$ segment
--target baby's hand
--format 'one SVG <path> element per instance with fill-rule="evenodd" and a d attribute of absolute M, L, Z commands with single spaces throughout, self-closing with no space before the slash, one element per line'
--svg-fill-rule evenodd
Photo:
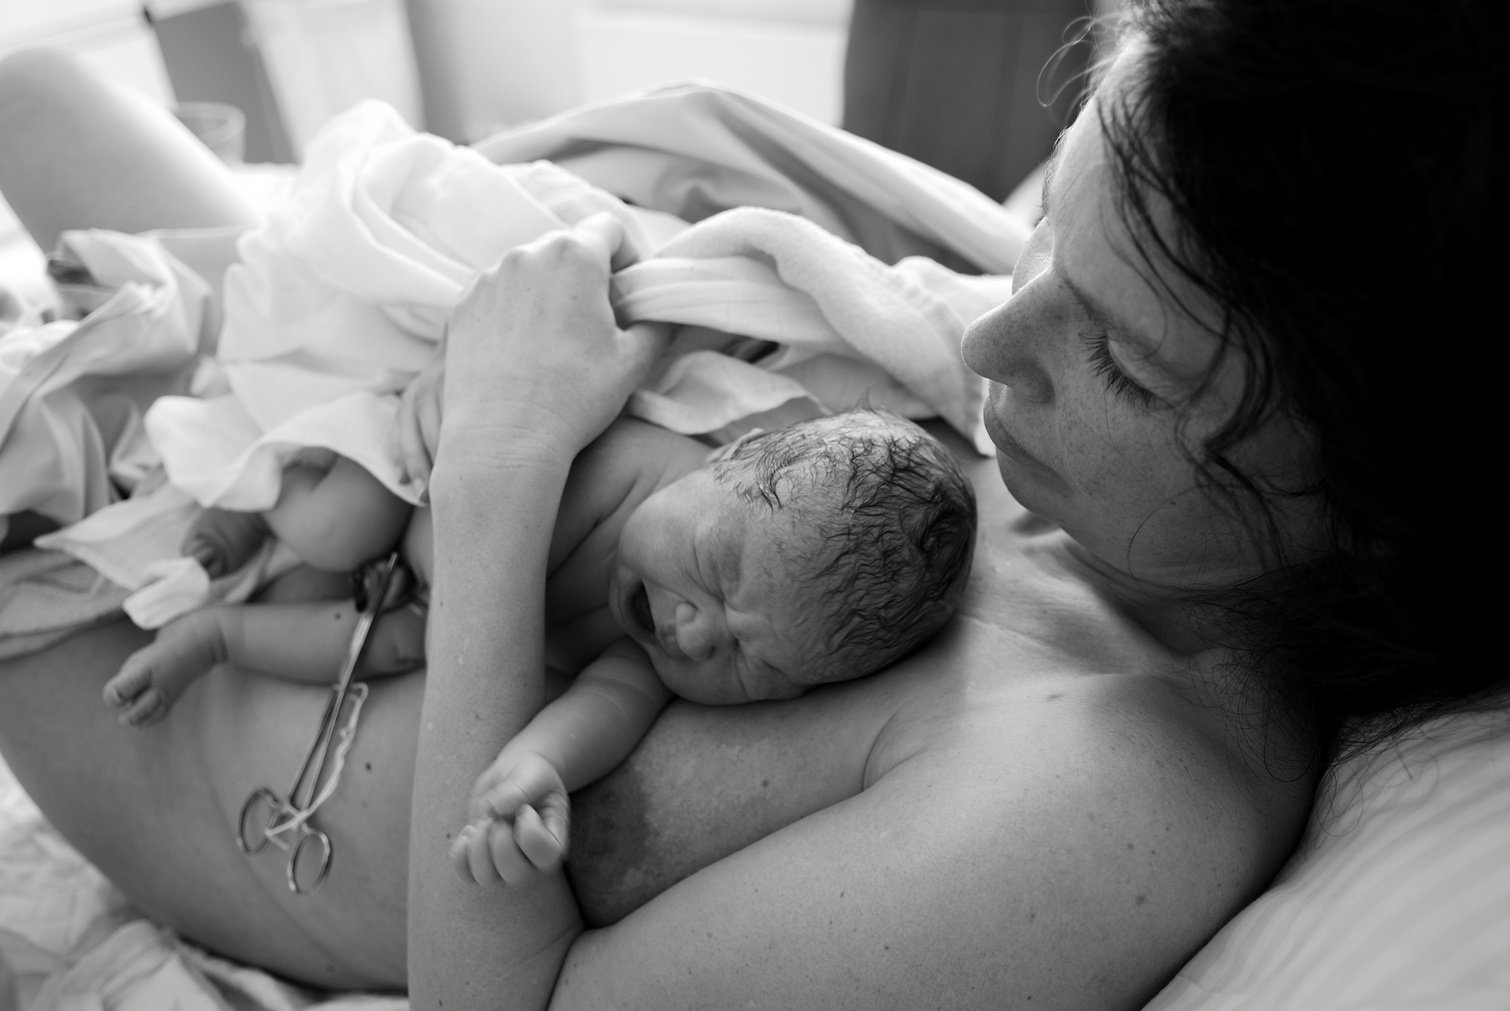
<path fill-rule="evenodd" d="M 458 875 L 468 883 L 488 884 L 500 881 L 517 888 L 537 874 L 553 872 L 565 857 L 568 846 L 570 812 L 568 792 L 556 768 L 536 754 L 526 754 L 510 761 L 507 751 L 478 779 L 470 806 L 473 821 L 461 829 L 452 844 L 450 854 Z"/>
<path fill-rule="evenodd" d="M 427 483 L 439 439 L 443 408 L 441 396 L 445 377 L 443 346 L 428 365 L 411 380 L 402 393 L 395 428 L 399 457 L 407 480 Z"/>
<path fill-rule="evenodd" d="M 260 513 L 233 511 L 210 507 L 203 510 L 191 525 L 180 547 L 180 554 L 197 560 L 213 580 L 240 568 L 266 540 L 270 532 L 266 522 Z"/>

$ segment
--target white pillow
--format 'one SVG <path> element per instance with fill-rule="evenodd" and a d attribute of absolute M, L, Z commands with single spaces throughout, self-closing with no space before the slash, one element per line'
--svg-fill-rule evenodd
<path fill-rule="evenodd" d="M 1400 741 L 1342 764 L 1322 790 L 1299 849 L 1265 893 L 1225 926 L 1178 974 L 1144 1011 L 1507 1011 L 1510 1007 L 1510 709 L 1441 719 Z"/>

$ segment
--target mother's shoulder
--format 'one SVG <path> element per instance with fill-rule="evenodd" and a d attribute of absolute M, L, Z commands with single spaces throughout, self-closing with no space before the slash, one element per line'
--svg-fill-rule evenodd
<path fill-rule="evenodd" d="M 1177 654 L 1081 577 L 1074 566 L 1060 564 L 1053 535 L 1042 534 L 991 546 L 977 557 L 977 572 L 960 614 L 932 643 L 884 676 L 895 680 L 886 720 L 867 765 L 867 782 L 878 782 L 901 764 L 915 759 L 947 769 L 951 779 L 974 770 L 1007 789 L 1036 789 L 1052 779 L 1065 791 L 1063 773 L 1073 767 L 1095 776 L 1094 787 L 1148 800 L 1174 790 L 1180 803 L 1205 805 L 1227 823 L 1245 830 L 1256 819 L 1297 825 L 1313 786 L 1304 746 L 1279 713 L 1270 713 L 1257 683 L 1222 654 Z"/>

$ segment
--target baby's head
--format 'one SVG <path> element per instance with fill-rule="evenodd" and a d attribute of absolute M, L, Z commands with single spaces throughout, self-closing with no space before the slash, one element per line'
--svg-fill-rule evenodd
<path fill-rule="evenodd" d="M 664 682 L 679 695 L 707 704 L 793 697 L 818 684 L 847 680 L 882 669 L 927 639 L 952 615 L 965 588 L 973 552 L 975 509 L 974 491 L 949 451 L 915 424 L 885 412 L 861 410 L 798 424 L 742 440 L 715 454 L 709 464 L 652 495 L 630 516 L 621 534 L 609 605 L 622 627 L 644 646 Z"/>

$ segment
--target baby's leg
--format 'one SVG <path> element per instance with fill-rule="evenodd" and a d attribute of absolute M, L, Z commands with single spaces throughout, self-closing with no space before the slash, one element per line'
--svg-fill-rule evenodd
<path fill-rule="evenodd" d="M 328 469 L 297 465 L 285 468 L 279 501 L 264 515 L 269 528 L 310 566 L 335 571 L 349 571 L 392 550 L 398 545 L 413 508 L 395 495 L 361 465 L 337 455 Z"/>
<path fill-rule="evenodd" d="M 240 621 L 246 607 L 230 605 L 203 608 L 184 615 L 161 628 L 152 642 L 128 656 L 117 673 L 103 688 L 106 703 L 121 710 L 120 721 L 123 725 L 140 726 L 157 722 L 162 719 L 187 686 L 214 666 L 228 660 L 227 629 Z"/>

